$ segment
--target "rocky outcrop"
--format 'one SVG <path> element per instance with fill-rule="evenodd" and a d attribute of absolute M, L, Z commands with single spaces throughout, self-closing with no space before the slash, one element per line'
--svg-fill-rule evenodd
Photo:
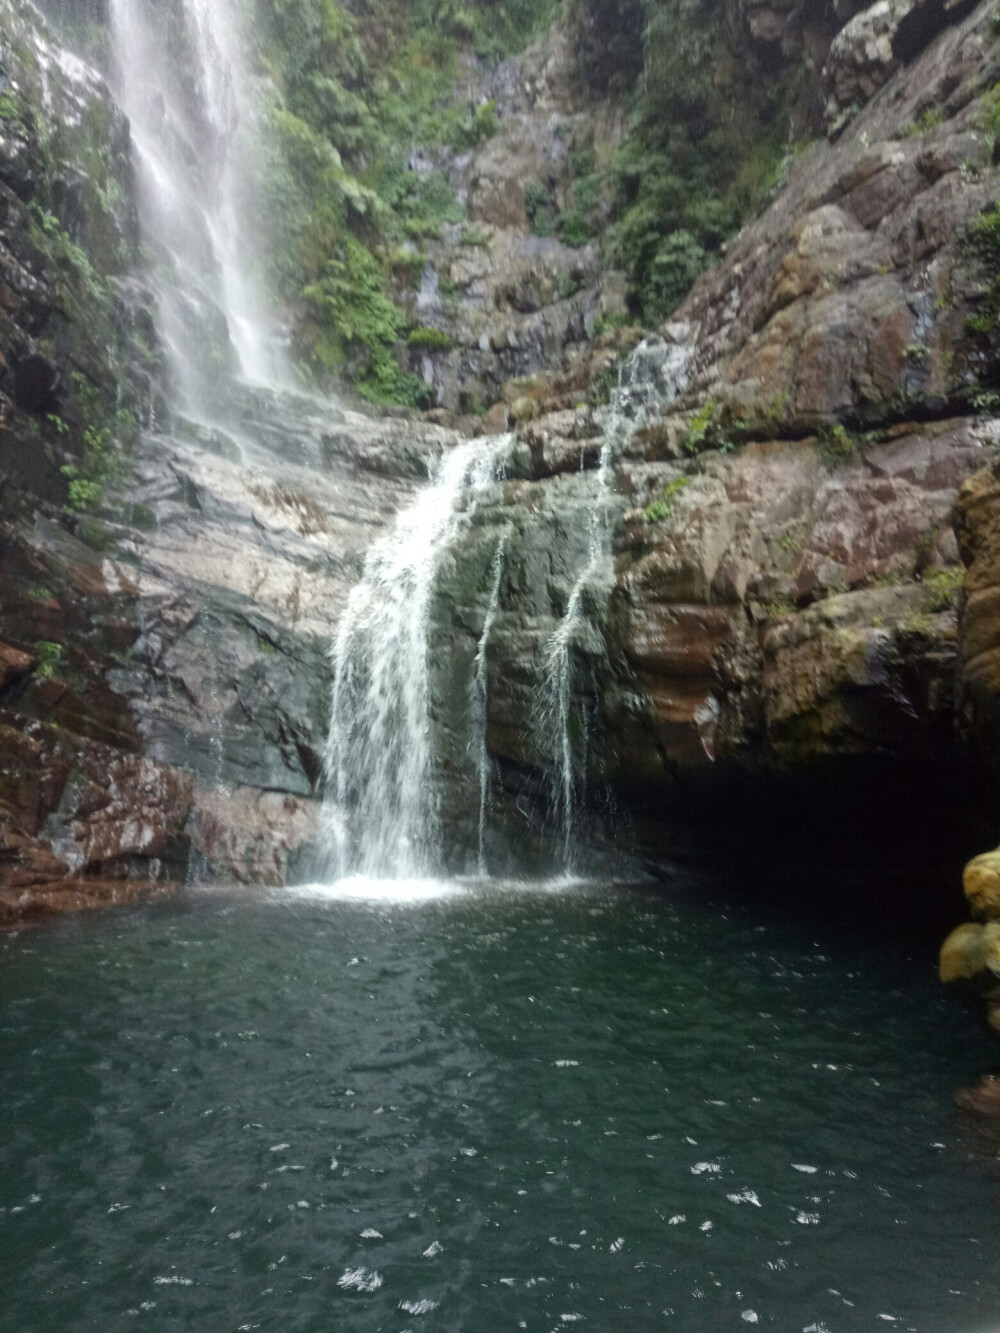
<path fill-rule="evenodd" d="M 469 224 L 445 225 L 441 239 L 424 242 L 425 263 L 414 290 L 401 281 L 394 294 L 418 327 L 436 329 L 443 337 L 435 342 L 416 337 L 409 352 L 409 367 L 434 388 L 437 403 L 452 412 L 473 412 L 497 403 L 507 382 L 546 371 L 569 371 L 587 355 L 589 339 L 604 324 L 621 320 L 625 313 L 625 275 L 606 270 L 599 242 L 582 234 L 569 245 L 554 234 L 535 234 L 531 221 L 536 208 L 554 219 L 573 206 L 582 157 L 603 168 L 625 131 L 624 106 L 587 88 L 581 80 L 573 29 L 562 19 L 527 52 L 490 70 L 473 63 L 461 85 L 468 102 L 495 107 L 496 131 L 481 144 L 463 152 L 448 150 L 411 159 L 409 166 L 420 174 L 444 171 L 468 212 Z"/>
<path fill-rule="evenodd" d="M 854 15 L 833 40 L 828 55 L 825 73 L 830 92 L 826 118 L 834 128 L 841 128 L 845 117 L 856 112 L 909 60 L 947 25 L 961 18 L 974 7 L 975 0 L 878 0 Z M 840 5 L 842 13 L 857 6 Z"/>
<path fill-rule="evenodd" d="M 990 4 L 950 24 L 914 62 L 897 71 L 833 146 L 819 144 L 799 157 L 784 193 L 730 245 L 723 263 L 699 280 L 665 339 L 688 358 L 687 390 L 617 446 L 614 580 L 589 594 L 586 623 L 574 639 L 574 713 L 584 734 L 591 792 L 613 792 L 655 841 L 681 813 L 792 810 L 808 795 L 812 820 L 851 805 L 833 793 L 853 791 L 872 822 L 925 816 L 940 801 L 967 847 L 988 819 L 989 795 L 978 789 L 954 726 L 959 604 L 964 577 L 950 514 L 964 482 L 992 459 L 1000 441 L 1000 420 L 971 407 L 983 369 L 981 348 L 967 327 L 982 292 L 982 275 L 965 242 L 970 222 L 999 196 L 980 92 L 1000 77 Z M 556 761 L 552 737 L 536 720 L 546 652 L 586 557 L 582 547 L 602 435 L 621 430 L 609 409 L 581 409 L 540 394 L 535 418 L 519 427 L 516 476 L 471 530 L 454 564 L 463 574 L 443 594 L 454 604 L 448 660 L 471 653 L 488 583 L 488 555 L 509 532 L 500 608 L 490 640 L 489 742 L 514 800 L 543 789 Z M 940 123 L 927 123 L 927 106 L 942 108 Z"/>

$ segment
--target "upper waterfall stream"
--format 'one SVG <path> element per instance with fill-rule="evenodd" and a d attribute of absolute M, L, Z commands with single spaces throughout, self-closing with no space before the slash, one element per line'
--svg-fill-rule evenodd
<path fill-rule="evenodd" d="M 231 370 L 259 383 L 283 382 L 288 374 L 275 321 L 260 286 L 261 241 L 249 221 L 255 214 L 254 144 L 255 98 L 247 63 L 244 9 L 232 0 L 110 0 L 111 28 L 118 99 L 130 120 L 139 169 L 140 201 L 145 238 L 156 250 L 155 278 L 161 329 L 184 406 L 205 413 L 218 407 L 218 379 Z"/>

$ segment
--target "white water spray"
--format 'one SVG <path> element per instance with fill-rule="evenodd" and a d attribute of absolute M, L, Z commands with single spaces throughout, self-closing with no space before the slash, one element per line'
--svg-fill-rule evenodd
<path fill-rule="evenodd" d="M 509 437 L 472 440 L 446 454 L 433 481 L 397 519 L 392 529 L 369 550 L 362 582 L 352 591 L 331 652 L 334 671 L 330 725 L 325 758 L 328 798 L 325 809 L 326 841 L 338 879 L 351 875 L 419 879 L 434 871 L 439 831 L 434 785 L 430 706 L 429 629 L 432 591 L 439 562 L 484 490 L 497 479 L 499 462 L 509 445 Z"/>

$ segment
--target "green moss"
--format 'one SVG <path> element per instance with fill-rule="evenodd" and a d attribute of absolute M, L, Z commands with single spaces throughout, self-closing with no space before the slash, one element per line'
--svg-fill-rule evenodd
<path fill-rule="evenodd" d="M 462 225 L 459 241 L 460 245 L 468 247 L 480 247 L 485 248 L 489 246 L 492 238 L 491 228 L 482 224 L 472 223 Z"/>
<path fill-rule="evenodd" d="M 864 438 L 851 433 L 840 423 L 825 427 L 820 432 L 817 439 L 817 449 L 823 465 L 830 470 L 856 462 L 860 456 L 865 443 Z"/>
<path fill-rule="evenodd" d="M 20 100 L 14 92 L 6 91 L 0 94 L 0 121 L 7 122 L 22 120 L 24 114 Z"/>
<path fill-rule="evenodd" d="M 554 235 L 557 223 L 557 211 L 551 197 L 549 187 L 538 179 L 528 179 L 524 185 L 524 198 L 526 214 L 533 234 L 545 237 Z"/>
<path fill-rule="evenodd" d="M 449 141 L 452 147 L 466 149 L 477 147 L 494 136 L 499 128 L 495 102 L 491 100 L 477 106 L 468 113 L 457 120 L 449 135 Z"/>
<path fill-rule="evenodd" d="M 607 405 L 610 401 L 612 393 L 617 389 L 619 382 L 619 366 L 612 366 L 599 373 L 591 383 L 588 394 L 588 401 L 591 406 L 597 407 Z"/>
<path fill-rule="evenodd" d="M 558 220 L 557 231 L 559 238 L 565 245 L 575 248 L 581 247 L 589 243 L 594 237 L 595 233 L 593 225 L 579 209 L 572 209 L 561 214 Z"/>
<path fill-rule="evenodd" d="M 915 121 L 905 127 L 903 133 L 904 137 L 914 137 L 928 133 L 943 124 L 947 119 L 947 115 L 943 107 L 932 105 L 925 108 Z"/>
<path fill-rule="evenodd" d="M 965 587 L 965 570 L 962 566 L 950 568 L 938 569 L 925 572 L 922 579 L 923 585 L 930 593 L 929 607 L 932 612 L 942 612 L 954 606 L 959 592 Z"/>
<path fill-rule="evenodd" d="M 158 527 L 158 521 L 152 509 L 142 503 L 131 503 L 128 508 L 128 521 L 130 526 L 146 532 L 153 531 Z"/>
<path fill-rule="evenodd" d="M 706 401 L 693 417 L 681 441 L 681 447 L 687 454 L 695 454 L 700 452 L 708 446 L 710 433 L 717 403 L 717 399 L 711 398 Z"/>
<path fill-rule="evenodd" d="M 422 349 L 432 352 L 445 352 L 451 350 L 453 344 L 449 336 L 438 328 L 423 326 L 413 329 L 409 334 L 407 340 L 411 347 Z"/>

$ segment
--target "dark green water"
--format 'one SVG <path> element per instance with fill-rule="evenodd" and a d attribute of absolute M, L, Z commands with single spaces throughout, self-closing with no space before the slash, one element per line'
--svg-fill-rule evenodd
<path fill-rule="evenodd" d="M 320 1331 L 671 1330 L 706 1333 L 757 1324 L 822 1333 L 899 1328 L 941 1333 L 982 1333 L 1000 1320 L 1000 1175 L 995 1144 L 953 1111 L 952 1085 L 983 1067 L 991 1053 L 966 1016 L 938 994 L 932 960 L 825 937 L 697 896 L 601 889 L 556 892 L 468 891 L 408 904 L 301 897 L 246 900 L 207 894 L 165 907 L 74 921 L 0 943 L 0 1326 L 5 1330 L 143 1329 Z"/>

